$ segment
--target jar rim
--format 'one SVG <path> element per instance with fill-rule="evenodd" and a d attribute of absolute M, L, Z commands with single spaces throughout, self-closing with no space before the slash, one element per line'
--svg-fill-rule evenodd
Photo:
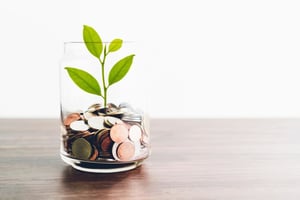
<path fill-rule="evenodd" d="M 85 44 L 86 42 L 82 41 L 66 41 L 62 43 L 66 44 Z M 108 42 L 109 41 L 102 41 L 102 43 L 107 44 L 112 43 L 112 41 Z M 123 43 L 136 43 L 133 41 L 123 41 Z M 88 43 L 100 43 L 98 42 L 87 42 Z"/>

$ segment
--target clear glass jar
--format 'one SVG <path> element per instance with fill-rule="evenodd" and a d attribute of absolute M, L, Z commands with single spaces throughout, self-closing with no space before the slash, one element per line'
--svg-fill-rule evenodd
<path fill-rule="evenodd" d="M 125 171 L 133 169 L 141 165 L 144 159 L 148 157 L 150 153 L 150 143 L 149 120 L 147 113 L 147 98 L 145 76 L 147 75 L 142 61 L 139 57 L 138 50 L 135 43 L 126 41 L 118 52 L 112 52 L 106 57 L 104 71 L 102 71 L 101 62 L 88 51 L 84 42 L 66 42 L 64 45 L 64 54 L 60 64 L 60 87 L 61 123 L 61 148 L 60 153 L 62 160 L 76 169 L 87 172 L 106 173 Z M 66 67 L 78 68 L 87 72 L 97 80 L 103 93 L 104 83 L 108 89 L 106 101 L 100 96 L 86 92 L 75 84 L 67 70 Z M 128 72 L 124 78 L 118 82 L 108 87 L 109 83 L 108 78 L 112 66 L 122 58 L 135 53 L 132 64 Z M 102 43 L 108 47 L 110 43 Z M 84 84 L 91 84 L 88 81 Z"/>

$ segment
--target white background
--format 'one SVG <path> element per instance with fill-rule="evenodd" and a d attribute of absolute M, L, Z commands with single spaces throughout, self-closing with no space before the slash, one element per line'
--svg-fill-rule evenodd
<path fill-rule="evenodd" d="M 59 117 L 59 63 L 63 53 L 63 41 L 82 41 L 82 25 L 86 24 L 94 27 L 103 38 L 112 39 L 117 37 L 147 45 L 146 62 L 152 63 L 149 73 L 150 86 L 147 98 L 151 102 L 148 113 L 153 117 L 287 117 L 300 117 L 300 11 L 300 1 L 282 0 L 253 0 L 249 1 L 237 0 L 209 0 L 205 1 L 187 0 L 153 0 L 149 1 L 133 0 L 94 0 L 53 0 L 49 1 L 33 0 L 10 0 L 0 2 L 0 69 L 0 118 L 23 117 Z"/>

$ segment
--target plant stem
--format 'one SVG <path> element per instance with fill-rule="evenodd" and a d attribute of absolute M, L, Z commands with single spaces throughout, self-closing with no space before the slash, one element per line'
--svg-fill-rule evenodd
<path fill-rule="evenodd" d="M 107 103 L 107 88 L 105 78 L 105 69 L 104 69 L 106 57 L 107 56 L 106 49 L 105 47 L 104 50 L 103 61 L 101 61 L 100 57 L 99 60 L 101 64 L 102 78 L 103 88 L 103 92 L 104 106 L 106 109 Z"/>

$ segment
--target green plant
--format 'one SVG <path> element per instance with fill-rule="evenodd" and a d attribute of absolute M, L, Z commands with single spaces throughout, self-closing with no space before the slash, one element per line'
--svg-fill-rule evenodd
<path fill-rule="evenodd" d="M 128 72 L 132 64 L 133 60 L 134 54 L 125 57 L 116 62 L 110 70 L 108 77 L 108 83 L 105 77 L 105 62 L 107 57 L 110 53 L 118 51 L 122 46 L 123 42 L 122 39 L 115 39 L 111 41 L 107 48 L 107 44 L 103 43 L 98 33 L 90 26 L 84 25 L 83 28 L 83 36 L 84 42 L 88 50 L 92 55 L 98 59 L 101 67 L 101 71 L 102 87 L 99 83 L 96 78 L 89 73 L 81 69 L 76 68 L 67 66 L 66 69 L 70 77 L 77 86 L 86 92 L 102 97 L 104 101 L 104 108 L 107 104 L 107 95 L 109 87 L 123 79 Z"/>

